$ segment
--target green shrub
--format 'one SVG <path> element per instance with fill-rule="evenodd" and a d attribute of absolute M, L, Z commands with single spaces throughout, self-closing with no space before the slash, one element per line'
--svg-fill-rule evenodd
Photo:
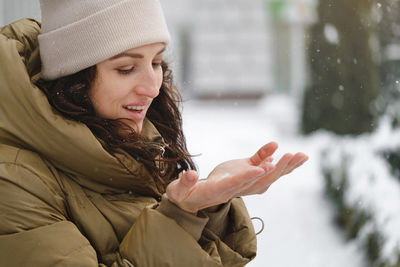
<path fill-rule="evenodd" d="M 347 155 L 343 155 L 339 164 L 333 165 L 328 160 L 324 160 L 328 154 L 326 150 L 322 155 L 323 160 L 322 173 L 325 180 L 325 192 L 335 212 L 335 222 L 345 233 L 348 240 L 356 240 L 360 242 L 371 267 L 400 267 L 400 251 L 397 253 L 398 257 L 397 262 L 391 264 L 388 259 L 384 259 L 382 255 L 382 250 L 385 240 L 379 229 L 376 225 L 374 219 L 374 215 L 369 211 L 360 205 L 346 203 L 345 198 L 349 190 L 349 177 L 348 166 L 351 162 L 351 158 Z M 394 163 L 398 167 L 400 164 Z M 392 159 L 394 157 L 388 157 Z"/>

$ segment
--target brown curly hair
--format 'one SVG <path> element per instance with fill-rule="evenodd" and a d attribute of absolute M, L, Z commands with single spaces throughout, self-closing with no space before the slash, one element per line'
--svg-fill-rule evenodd
<path fill-rule="evenodd" d="M 164 193 L 167 185 L 179 175 L 183 170 L 196 169 L 190 155 L 187 150 L 185 138 L 182 129 L 182 119 L 179 105 L 182 101 L 179 92 L 173 84 L 173 77 L 167 63 L 163 61 L 161 65 L 163 72 L 163 80 L 159 94 L 153 101 L 147 113 L 147 117 L 154 125 L 160 133 L 164 140 L 166 145 L 162 147 L 158 144 L 147 141 L 138 134 L 127 124 L 120 119 L 106 119 L 98 116 L 89 97 L 89 91 L 97 75 L 96 66 L 92 66 L 77 73 L 54 80 L 49 81 L 41 79 L 37 82 L 37 86 L 45 93 L 50 104 L 59 112 L 66 117 L 86 124 L 93 134 L 102 141 L 102 145 L 110 154 L 114 154 L 118 149 L 122 149 L 144 165 L 151 173 L 160 192 Z"/>

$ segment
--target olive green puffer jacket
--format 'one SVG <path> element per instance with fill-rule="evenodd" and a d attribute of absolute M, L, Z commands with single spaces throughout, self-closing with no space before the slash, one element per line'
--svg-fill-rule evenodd
<path fill-rule="evenodd" d="M 0 267 L 27 266 L 185 266 L 242 266 L 255 257 L 256 239 L 252 225 L 242 200 L 238 197 L 215 212 L 200 211 L 198 216 L 184 212 L 165 199 L 161 200 L 161 196 L 149 174 L 143 166 L 124 152 L 114 155 L 108 153 L 85 125 L 65 118 L 52 109 L 43 93 L 33 84 L 40 76 L 40 60 L 37 38 L 40 28 L 40 22 L 25 19 L 4 27 L 0 31 Z M 146 120 L 142 132 L 150 141 L 162 143 L 162 138 L 151 122 Z"/>

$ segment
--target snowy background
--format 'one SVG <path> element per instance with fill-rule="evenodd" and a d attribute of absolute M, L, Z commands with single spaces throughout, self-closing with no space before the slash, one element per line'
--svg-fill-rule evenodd
<path fill-rule="evenodd" d="M 317 9 L 320 4 L 328 4 L 328 10 L 334 11 L 333 6 L 344 2 L 324 0 L 161 0 L 173 41 L 169 46 L 167 60 L 174 71 L 175 80 L 186 100 L 184 106 L 184 128 L 190 153 L 200 155 L 195 158 L 201 177 L 205 176 L 219 163 L 231 159 L 251 156 L 261 145 L 275 140 L 280 146 L 275 156 L 276 160 L 285 153 L 305 152 L 310 158 L 301 168 L 277 181 L 265 194 L 244 198 L 251 216 L 262 217 L 266 227 L 258 237 L 258 257 L 247 266 L 254 267 L 357 267 L 370 266 L 366 259 L 362 240 L 371 229 L 378 229 L 386 240 L 382 247 L 382 256 L 395 259 L 400 250 L 400 212 L 399 207 L 400 189 L 398 180 L 394 180 L 386 161 L 377 152 L 383 149 L 400 147 L 400 132 L 391 132 L 386 125 L 380 126 L 374 133 L 352 138 L 340 137 L 322 130 L 304 137 L 298 132 L 302 110 L 301 103 L 306 87 L 310 82 L 310 60 L 308 56 L 310 41 L 309 29 L 320 20 Z M 364 18 L 381 21 L 379 34 L 375 31 L 368 43 L 375 49 L 374 57 L 377 62 L 382 56 L 383 94 L 396 109 L 392 114 L 400 114 L 400 67 L 400 21 L 399 10 L 400 0 L 377 0 L 371 14 L 366 14 Z M 336 213 L 324 190 L 325 182 L 320 167 L 340 168 L 343 152 L 352 159 L 348 170 L 350 187 L 345 193 L 346 204 L 357 209 L 365 209 L 373 215 L 353 241 L 347 241 L 345 232 L 334 224 Z M 0 24 L 6 24 L 25 17 L 40 19 L 39 0 L 0 0 Z M 323 38 L 315 41 L 335 46 L 340 44 L 341 33 L 332 22 L 323 24 Z M 320 153 L 329 147 L 330 154 L 323 158 Z M 381 36 L 381 49 L 376 44 L 376 35 Z M 381 106 L 385 100 L 380 96 L 379 101 L 371 104 Z M 337 89 L 341 93 L 347 92 L 341 84 Z M 256 231 L 262 226 L 254 220 Z M 323 63 L 327 63 L 331 59 L 329 54 L 327 58 Z M 380 179 L 371 179 L 372 175 Z M 342 64 L 339 57 L 337 63 Z"/>
<path fill-rule="evenodd" d="M 190 153 L 202 155 L 195 158 L 201 177 L 205 176 L 219 163 L 226 160 L 250 156 L 261 146 L 270 141 L 275 141 L 280 144 L 274 160 L 285 153 L 301 151 L 309 155 L 309 161 L 297 170 L 279 180 L 263 195 L 254 196 L 245 198 L 250 215 L 260 217 L 264 220 L 265 228 L 263 232 L 258 235 L 258 254 L 255 260 L 248 265 L 254 267 L 292 267 L 296 266 L 307 267 L 367 267 L 362 254 L 355 242 L 346 242 L 343 232 L 336 228 L 333 222 L 333 210 L 324 195 L 323 182 L 319 162 L 321 149 L 331 141 L 331 135 L 325 132 L 321 132 L 305 137 L 297 134 L 299 112 L 297 103 L 292 98 L 282 95 L 270 95 L 259 101 L 205 101 L 187 100 L 184 105 L 184 128 Z M 260 229 L 260 224 L 254 220 L 256 230 Z"/>

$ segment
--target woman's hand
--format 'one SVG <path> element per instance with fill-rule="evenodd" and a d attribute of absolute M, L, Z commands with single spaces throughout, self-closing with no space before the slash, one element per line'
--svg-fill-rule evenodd
<path fill-rule="evenodd" d="M 170 200 L 185 211 L 194 213 L 202 209 L 224 203 L 235 197 L 264 193 L 269 187 L 274 182 L 282 176 L 287 174 L 303 164 L 308 158 L 305 154 L 301 153 L 291 154 L 286 154 L 280 159 L 276 165 L 272 164 L 272 156 L 278 146 L 275 142 L 271 142 L 260 148 L 253 156 L 249 158 L 227 161 L 219 165 L 211 172 L 207 178 L 199 180 L 196 171 L 187 171 L 178 179 L 172 182 L 167 188 L 167 195 Z"/>

